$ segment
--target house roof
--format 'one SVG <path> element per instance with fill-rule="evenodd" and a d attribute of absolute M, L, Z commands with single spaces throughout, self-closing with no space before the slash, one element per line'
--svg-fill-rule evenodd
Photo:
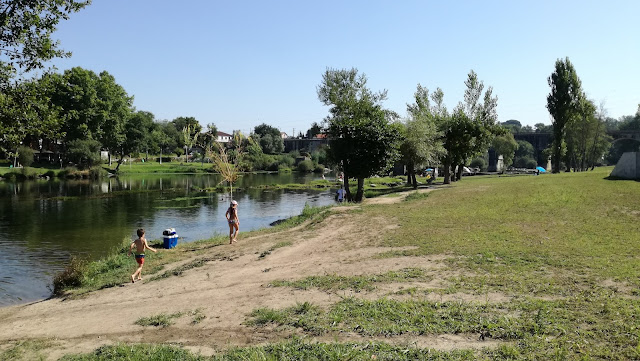
<path fill-rule="evenodd" d="M 221 131 L 217 131 L 217 136 L 226 136 L 231 137 L 232 135 L 233 134 L 229 134 Z"/>

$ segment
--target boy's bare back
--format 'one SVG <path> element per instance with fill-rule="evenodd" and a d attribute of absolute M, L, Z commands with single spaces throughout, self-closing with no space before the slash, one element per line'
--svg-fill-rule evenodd
<path fill-rule="evenodd" d="M 148 246 L 145 238 L 137 238 L 133 243 L 135 244 L 136 250 L 138 253 L 142 253 Z"/>

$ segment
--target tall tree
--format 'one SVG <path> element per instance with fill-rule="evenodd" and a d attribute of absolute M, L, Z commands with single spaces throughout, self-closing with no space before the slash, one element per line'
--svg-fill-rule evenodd
<path fill-rule="evenodd" d="M 563 59 L 558 59 L 555 64 L 555 70 L 548 79 L 548 83 L 551 88 L 551 92 L 547 97 L 547 108 L 552 118 L 553 127 L 552 162 L 552 172 L 557 174 L 560 170 L 560 162 L 566 152 L 566 125 L 572 121 L 578 111 L 579 104 L 582 93 L 581 84 L 573 65 L 568 58 Z"/>
<path fill-rule="evenodd" d="M 116 153 L 117 151 L 127 139 L 126 128 L 127 121 L 131 120 L 133 108 L 133 97 L 128 95 L 122 86 L 116 83 L 115 79 L 109 72 L 104 71 L 99 74 L 96 86 L 96 107 L 94 111 L 96 120 L 93 122 L 98 128 L 96 131 L 97 139 L 101 142 L 103 147 L 109 151 L 109 163 L 111 163 L 111 153 Z M 148 147 L 148 130 L 152 126 L 154 115 L 148 112 L 138 112 L 133 115 L 135 121 L 140 121 L 145 130 L 142 138 L 138 140 L 141 146 Z"/>
<path fill-rule="evenodd" d="M 448 184 L 452 181 L 451 172 L 452 166 L 457 166 L 458 172 L 452 179 L 460 179 L 463 167 L 471 158 L 486 152 L 494 137 L 505 132 L 503 128 L 496 124 L 497 116 L 497 98 L 493 96 L 493 92 L 490 86 L 485 92 L 483 82 L 479 81 L 476 73 L 472 70 L 468 75 L 465 86 L 464 102 L 460 102 L 450 115 L 444 104 L 444 94 L 439 88 L 430 96 L 433 106 L 429 101 L 429 91 L 419 85 L 416 97 L 422 98 L 413 106 L 417 111 L 430 114 L 442 135 L 442 140 L 445 151 L 441 159 L 444 171 L 444 183 Z"/>
<path fill-rule="evenodd" d="M 400 147 L 401 160 L 407 166 L 407 171 L 408 183 L 412 184 L 414 188 L 417 188 L 416 172 L 417 167 L 435 164 L 444 153 L 444 149 L 442 145 L 442 133 L 439 132 L 436 124 L 430 109 L 430 103 L 428 90 L 419 85 L 414 95 L 414 104 L 407 104 L 407 110 L 410 117 L 403 128 L 403 135 Z"/>
<path fill-rule="evenodd" d="M 284 143 L 281 134 L 280 130 L 264 123 L 259 125 L 254 128 L 254 133 L 251 137 L 261 146 L 263 153 L 268 154 L 278 154 L 284 152 Z"/>
<path fill-rule="evenodd" d="M 71 56 L 68 52 L 59 49 L 59 42 L 52 39 L 52 35 L 60 21 L 68 19 L 70 14 L 78 11 L 90 3 L 90 1 L 58 0 L 5 0 L 0 3 L 0 70 L 6 80 L 19 71 L 26 72 L 43 67 L 43 63 L 54 58 Z"/>
<path fill-rule="evenodd" d="M 17 148 L 20 144 L 24 144 L 44 138 L 49 139 L 56 139 L 60 133 L 61 122 L 55 106 L 51 105 L 47 89 L 51 84 L 47 81 L 36 81 L 30 80 L 8 86 L 0 94 L 0 153 L 4 153 L 9 157 L 15 157 Z"/>
<path fill-rule="evenodd" d="M 316 122 L 313 122 L 310 128 L 310 129 L 307 130 L 306 136 L 308 139 L 315 138 L 317 135 L 322 133 L 322 129 L 321 125 Z"/>
<path fill-rule="evenodd" d="M 394 114 L 382 108 L 381 102 L 386 99 L 386 91 L 375 93 L 368 88 L 366 74 L 359 75 L 356 68 L 350 69 L 327 69 L 323 75 L 322 83 L 317 87 L 318 98 L 324 104 L 330 107 L 329 116 L 325 119 L 328 125 L 327 132 L 330 143 L 329 154 L 337 164 L 341 165 L 344 172 L 344 185 L 348 200 L 361 201 L 363 197 L 364 179 L 387 170 L 398 157 L 399 128 L 390 124 L 390 119 Z M 357 178 L 358 183 L 355 198 L 351 195 L 348 180 L 351 176 Z"/>

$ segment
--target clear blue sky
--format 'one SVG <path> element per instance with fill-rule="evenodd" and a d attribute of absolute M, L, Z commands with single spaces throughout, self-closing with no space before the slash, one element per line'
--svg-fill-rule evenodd
<path fill-rule="evenodd" d="M 215 123 L 219 130 L 227 132 L 237 129 L 247 132 L 261 122 L 273 125 L 288 133 L 306 131 L 312 122 L 322 120 L 329 110 L 317 100 L 316 89 L 326 68 L 357 68 L 368 76 L 371 90 L 388 89 L 386 107 L 404 115 L 418 83 L 431 89 L 442 88 L 449 108 L 462 99 L 464 79 L 472 68 L 487 87 L 492 85 L 498 98 L 499 121 L 518 119 L 524 124 L 551 123 L 545 104 L 549 89 L 546 78 L 553 72 L 555 60 L 569 56 L 589 97 L 599 103 L 604 100 L 610 117 L 635 114 L 640 101 L 640 0 L 581 1 L 475 1 L 374 1 L 311 1 L 275 0 L 271 1 L 155 0 L 94 0 L 93 4 L 61 23 L 54 37 L 60 40 L 63 49 L 74 52 L 72 58 L 54 61 L 60 71 L 76 66 L 99 72 L 106 69 L 133 96 L 136 109 L 153 112 L 157 119 L 172 119 L 179 116 L 195 116 L 201 124 Z"/>

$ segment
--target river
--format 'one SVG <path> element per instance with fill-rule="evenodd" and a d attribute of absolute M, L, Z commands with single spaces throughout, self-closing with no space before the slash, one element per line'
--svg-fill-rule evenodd
<path fill-rule="evenodd" d="M 217 186 L 220 179 L 218 175 L 175 175 L 166 174 L 124 176 L 95 181 L 81 180 L 62 180 L 15 182 L 0 182 L 0 307 L 29 302 L 50 297 L 52 277 L 62 269 L 72 255 L 94 260 L 102 257 L 126 238 L 133 238 L 137 228 L 146 228 L 148 240 L 161 239 L 163 229 L 174 227 L 180 236 L 179 242 L 188 242 L 228 233 L 228 227 L 224 216 L 230 200 L 228 194 L 203 192 L 198 189 Z M 283 174 L 250 174 L 242 176 L 236 184 L 242 191 L 233 194 L 239 205 L 238 211 L 242 231 L 268 227 L 271 222 L 300 214 L 306 202 L 312 206 L 322 206 L 334 203 L 331 191 L 296 191 L 253 189 L 244 187 L 273 184 L 304 183 L 314 179 L 313 175 L 287 173 Z"/>

